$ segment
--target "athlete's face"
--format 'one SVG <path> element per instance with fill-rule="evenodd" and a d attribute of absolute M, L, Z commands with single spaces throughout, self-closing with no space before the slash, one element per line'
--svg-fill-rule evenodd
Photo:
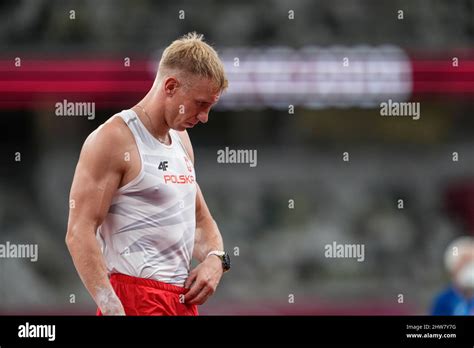
<path fill-rule="evenodd" d="M 168 120 L 168 125 L 173 129 L 181 131 L 193 127 L 199 122 L 206 123 L 208 120 L 209 113 L 212 106 L 217 103 L 221 92 L 215 88 L 211 80 L 204 78 L 193 78 L 186 86 L 182 85 L 179 86 L 171 97 L 171 114 Z"/>

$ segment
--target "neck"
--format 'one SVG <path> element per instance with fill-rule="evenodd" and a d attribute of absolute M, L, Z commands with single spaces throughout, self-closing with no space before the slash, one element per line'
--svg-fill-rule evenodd
<path fill-rule="evenodd" d="M 153 100 L 156 100 L 156 97 L 149 95 L 153 92 L 151 90 L 134 108 L 137 112 L 138 116 L 149 132 L 156 138 L 160 141 L 167 141 L 168 133 L 170 129 L 166 122 L 164 115 L 164 108 L 158 103 L 154 103 Z"/>

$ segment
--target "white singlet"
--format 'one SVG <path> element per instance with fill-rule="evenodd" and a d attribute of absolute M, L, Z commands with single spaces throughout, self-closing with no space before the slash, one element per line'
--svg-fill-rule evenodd
<path fill-rule="evenodd" d="M 119 114 L 133 134 L 141 160 L 141 170 L 137 177 L 124 186 L 118 189 L 113 198 L 107 216 L 97 231 L 109 273 L 120 273 L 132 276 L 156 280 L 183 287 L 189 271 L 194 246 L 195 228 L 196 177 L 193 165 L 176 131 L 170 129 L 171 145 L 164 145 L 151 135 L 133 110 L 124 110 Z"/>

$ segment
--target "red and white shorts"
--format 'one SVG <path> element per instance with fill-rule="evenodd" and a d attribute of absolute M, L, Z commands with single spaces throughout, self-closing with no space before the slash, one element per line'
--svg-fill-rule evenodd
<path fill-rule="evenodd" d="M 189 305 L 182 303 L 187 289 L 177 286 L 154 280 L 141 278 L 116 273 L 111 275 L 110 280 L 112 286 L 123 305 L 126 315 L 131 316 L 195 316 L 199 315 L 196 305 Z M 99 308 L 96 315 L 102 315 Z"/>

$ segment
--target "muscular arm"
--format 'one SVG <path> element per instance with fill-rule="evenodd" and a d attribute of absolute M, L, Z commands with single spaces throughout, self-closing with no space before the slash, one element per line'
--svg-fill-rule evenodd
<path fill-rule="evenodd" d="M 223 240 L 217 225 L 210 212 L 205 201 L 199 186 L 197 186 L 196 205 L 196 222 L 195 241 L 193 255 L 194 258 L 201 262 L 196 268 L 191 271 L 189 276 L 184 286 L 191 289 L 185 296 L 185 302 L 192 304 L 203 304 L 215 291 L 223 273 L 221 261 L 218 257 L 214 256 L 206 257 L 209 252 L 213 250 L 224 250 Z M 179 133 L 182 141 L 192 162 L 194 163 L 194 156 L 192 146 L 188 135 L 185 131 Z"/>
<path fill-rule="evenodd" d="M 70 193 L 70 207 L 66 243 L 80 278 L 98 306 L 104 315 L 121 315 L 125 314 L 121 303 L 114 291 L 109 281 L 103 256 L 96 238 L 96 231 L 104 219 L 109 209 L 111 200 L 121 181 L 124 168 L 124 151 L 127 151 L 122 146 L 127 135 L 124 129 L 120 127 L 119 120 L 111 120 L 92 133 L 85 142 L 77 165 Z"/>

